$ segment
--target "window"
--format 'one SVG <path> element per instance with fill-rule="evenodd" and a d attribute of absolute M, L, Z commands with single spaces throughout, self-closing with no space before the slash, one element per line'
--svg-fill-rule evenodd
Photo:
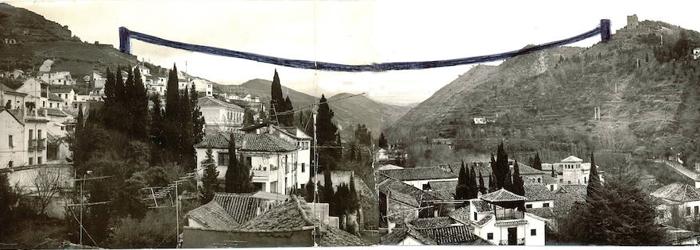
<path fill-rule="evenodd" d="M 493 240 L 493 233 L 487 233 L 487 240 Z"/>
<path fill-rule="evenodd" d="M 690 216 L 691 214 L 691 208 L 690 207 L 686 207 L 686 216 Z"/>
<path fill-rule="evenodd" d="M 9 161 L 8 164 L 8 168 L 12 168 L 13 166 L 13 161 Z"/>
<path fill-rule="evenodd" d="M 532 208 L 532 204 L 526 204 L 526 208 Z"/>
<path fill-rule="evenodd" d="M 698 215 L 700 212 L 700 208 L 699 206 L 695 206 L 694 208 L 694 212 L 695 216 L 699 216 Z"/>
<path fill-rule="evenodd" d="M 217 162 L 218 166 L 228 166 L 229 157 L 228 153 L 223 152 L 219 152 L 218 154 L 218 158 Z"/>
<path fill-rule="evenodd" d="M 40 140 L 42 139 L 42 130 L 38 129 L 37 132 L 37 139 Z"/>
<path fill-rule="evenodd" d="M 530 232 L 531 236 L 535 236 L 536 234 L 536 229 L 531 229 Z"/>
<path fill-rule="evenodd" d="M 543 207 L 548 207 L 551 205 L 548 203 L 543 203 Z"/>
<path fill-rule="evenodd" d="M 305 163 L 301 163 L 301 172 L 304 173 L 305 171 Z"/>
<path fill-rule="evenodd" d="M 42 157 L 37 157 L 37 164 L 42 164 Z"/>
<path fill-rule="evenodd" d="M 29 165 L 33 165 L 33 157 L 29 157 L 28 161 Z M 689 209 L 688 210 L 689 212 Z"/>
<path fill-rule="evenodd" d="M 8 135 L 8 145 L 11 149 L 12 148 L 14 147 L 13 142 L 13 135 Z"/>
<path fill-rule="evenodd" d="M 34 138 L 34 136 L 33 129 L 29 129 L 29 135 L 28 133 L 29 140 L 33 140 Z"/>
<path fill-rule="evenodd" d="M 537 180 L 538 183 L 541 183 L 541 178 L 538 177 Z"/>
<path fill-rule="evenodd" d="M 478 217 L 476 216 L 478 215 L 477 212 L 474 212 L 473 214 L 475 222 L 476 220 L 477 222 Z"/>
<path fill-rule="evenodd" d="M 53 103 L 50 103 L 50 108 L 53 108 Z"/>

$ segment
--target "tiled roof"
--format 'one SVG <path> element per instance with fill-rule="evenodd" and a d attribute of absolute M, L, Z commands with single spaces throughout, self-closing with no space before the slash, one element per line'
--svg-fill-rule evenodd
<path fill-rule="evenodd" d="M 239 224 L 244 224 L 258 215 L 258 213 L 262 213 L 269 209 L 273 204 L 263 199 L 255 198 L 248 194 L 219 193 L 215 193 L 213 201 L 217 203 Z"/>
<path fill-rule="evenodd" d="M 531 213 L 537 216 L 548 219 L 555 218 L 556 216 L 555 212 L 554 212 L 553 208 L 549 207 L 543 207 L 539 208 L 528 208 L 526 212 Z"/>
<path fill-rule="evenodd" d="M 494 218 L 493 214 L 489 214 L 485 216 L 480 220 L 474 223 L 477 225 L 482 226 L 493 219 Z"/>
<path fill-rule="evenodd" d="M 468 226 L 464 225 L 460 226 L 451 226 L 436 228 L 416 229 L 419 233 L 435 241 L 439 245 L 460 245 L 464 244 L 471 245 L 470 243 L 476 242 L 481 243 L 480 238 L 472 234 Z"/>
<path fill-rule="evenodd" d="M 43 113 L 45 109 L 47 113 L 47 115 L 51 116 L 62 117 L 67 117 L 68 115 L 63 111 L 58 109 L 52 108 L 40 108 L 38 112 L 41 113 Z"/>
<path fill-rule="evenodd" d="M 554 193 L 555 197 L 554 204 L 554 212 L 559 216 L 566 216 L 575 202 L 584 202 L 587 194 L 586 185 L 561 185 L 558 190 Z"/>
<path fill-rule="evenodd" d="M 432 217 L 430 218 L 419 218 L 414 220 L 410 222 L 414 227 L 418 229 L 423 228 L 432 228 L 445 227 L 449 226 L 453 223 L 453 219 L 449 217 Z"/>
<path fill-rule="evenodd" d="M 292 231 L 301 230 L 307 227 L 316 225 L 318 223 L 314 218 L 309 216 L 312 212 L 310 207 L 305 202 L 301 201 L 296 198 L 292 198 L 292 199 L 274 207 L 262 214 L 252 219 L 241 226 L 239 229 L 253 231 L 265 231 L 269 232 L 274 231 Z"/>
<path fill-rule="evenodd" d="M 382 170 L 397 169 L 405 169 L 402 167 L 390 164 L 384 164 L 380 167 L 376 169 L 378 170 Z"/>
<path fill-rule="evenodd" d="M 444 196 L 454 197 L 456 190 L 457 182 L 456 180 L 454 181 L 430 181 L 428 182 L 430 186 L 433 191 L 437 191 L 443 193 L 443 197 Z"/>
<path fill-rule="evenodd" d="M 224 208 L 219 205 L 216 201 L 211 201 L 206 204 L 196 208 L 192 210 L 187 213 L 187 217 L 196 221 L 200 224 L 208 228 L 219 230 L 229 230 L 233 229 L 239 225 L 227 212 Z"/>
<path fill-rule="evenodd" d="M 527 200 L 527 198 L 523 196 L 518 195 L 504 189 L 504 188 L 500 188 L 502 189 L 492 192 L 483 195 L 479 198 L 485 201 L 493 203 L 494 202 L 499 202 L 518 201 L 522 201 Z"/>
<path fill-rule="evenodd" d="M 377 184 L 377 191 L 387 194 L 390 190 L 392 194 L 399 193 L 409 195 L 415 199 L 416 201 L 437 199 L 438 197 L 430 193 L 417 188 L 413 186 L 394 179 L 389 178 Z"/>
<path fill-rule="evenodd" d="M 75 91 L 72 86 L 64 85 L 50 85 L 49 87 L 49 91 L 52 93 L 70 93 L 71 89 Z"/>
<path fill-rule="evenodd" d="M 420 242 L 427 245 L 435 245 L 438 243 L 433 240 L 421 234 L 414 229 L 406 228 L 394 228 L 392 232 L 381 237 L 381 245 L 396 245 L 405 239 L 410 236 L 410 237 L 414 238 Z"/>
<path fill-rule="evenodd" d="M 583 160 L 577 157 L 573 156 L 570 156 L 562 160 L 560 161 L 562 162 L 583 162 Z"/>
<path fill-rule="evenodd" d="M 391 192 L 390 197 L 393 200 L 398 201 L 407 205 L 414 207 L 420 207 L 419 201 L 414 197 L 409 194 L 405 194 L 400 192 Z"/>
<path fill-rule="evenodd" d="M 403 181 L 420 180 L 452 179 L 458 177 L 457 174 L 445 171 L 438 167 L 427 167 L 425 168 L 408 168 L 400 169 L 378 170 L 383 174 L 391 178 Z"/>
<path fill-rule="evenodd" d="M 678 243 L 693 237 L 697 237 L 700 236 L 700 233 L 687 230 L 674 227 L 670 226 L 665 226 L 664 229 L 666 233 L 666 238 L 668 243 L 671 244 Z"/>
<path fill-rule="evenodd" d="M 492 210 L 492 206 L 489 203 L 482 200 L 473 200 L 471 201 L 475 208 L 478 213 L 490 211 Z"/>
<path fill-rule="evenodd" d="M 468 206 L 465 206 L 454 210 L 450 212 L 449 217 L 453 219 L 462 223 L 468 223 L 470 220 L 470 211 Z"/>
<path fill-rule="evenodd" d="M 273 152 L 287 152 L 296 150 L 296 146 L 276 136 L 268 134 L 243 134 L 235 133 L 234 137 L 236 141 L 236 145 L 237 149 L 244 151 Z M 207 134 L 200 143 L 195 146 L 197 148 L 209 148 L 227 149 L 230 133 L 219 132 L 211 134 Z"/>
<path fill-rule="evenodd" d="M 50 101 L 54 101 L 63 102 L 64 100 L 57 95 L 53 93 L 52 93 L 50 94 L 49 95 L 49 96 L 48 100 Z"/>
<path fill-rule="evenodd" d="M 679 202 L 700 201 L 700 193 L 693 187 L 687 184 L 677 183 L 673 183 L 662 187 L 651 193 L 651 195 L 655 197 L 672 201 Z"/>
<path fill-rule="evenodd" d="M 319 240 L 318 245 L 322 247 L 327 247 L 350 246 L 363 246 L 368 245 L 360 239 L 360 238 L 345 231 L 334 227 L 329 226 L 323 231 Z"/>
<path fill-rule="evenodd" d="M 215 97 L 207 96 L 206 97 L 202 97 L 198 99 L 198 106 L 203 107 L 223 107 L 242 111 L 244 110 L 243 108 L 235 104 L 228 103 L 217 99 Z"/>
<path fill-rule="evenodd" d="M 539 201 L 554 200 L 555 198 L 553 192 L 548 189 L 545 185 L 531 183 L 533 184 L 528 184 L 524 185 L 525 193 L 525 197 L 526 197 L 528 201 Z"/>

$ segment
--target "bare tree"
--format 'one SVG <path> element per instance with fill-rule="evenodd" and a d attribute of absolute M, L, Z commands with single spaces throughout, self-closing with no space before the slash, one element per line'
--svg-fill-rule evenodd
<path fill-rule="evenodd" d="M 34 191 L 35 203 L 34 203 L 37 214 L 45 214 L 46 209 L 55 197 L 59 194 L 61 190 L 60 181 L 60 169 L 56 168 L 52 169 L 44 168 L 38 168 L 36 176 L 34 180 Z"/>

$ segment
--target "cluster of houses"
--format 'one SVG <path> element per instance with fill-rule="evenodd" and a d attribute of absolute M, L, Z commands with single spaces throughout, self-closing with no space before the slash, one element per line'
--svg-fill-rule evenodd
<path fill-rule="evenodd" d="M 405 168 L 389 164 L 384 164 L 375 170 L 379 195 L 380 225 L 387 232 L 382 238 L 382 244 L 397 245 L 429 245 L 436 244 L 459 245 L 545 245 L 547 241 L 545 232 L 558 232 L 557 220 L 567 216 L 575 202 L 585 202 L 589 173 L 592 165 L 575 156 L 570 156 L 555 163 L 542 163 L 542 171 L 523 164 L 519 164 L 520 173 L 524 181 L 525 194 L 521 196 L 504 189 L 478 194 L 478 198 L 466 200 L 454 200 L 460 163 L 428 167 Z M 660 188 L 651 194 L 657 205 L 657 222 L 664 226 L 669 245 L 698 245 L 700 241 L 700 233 L 671 226 L 672 210 L 684 221 L 700 218 L 700 190 L 688 184 L 674 183 Z M 474 162 L 469 165 L 484 176 L 492 175 L 489 162 Z M 602 181 L 604 171 L 598 169 Z M 514 161 L 508 160 L 512 170 Z M 488 179 L 484 179 L 485 186 L 489 186 Z"/>

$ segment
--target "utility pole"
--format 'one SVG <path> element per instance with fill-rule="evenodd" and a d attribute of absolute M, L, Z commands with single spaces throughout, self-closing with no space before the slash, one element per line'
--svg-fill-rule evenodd
<path fill-rule="evenodd" d="M 79 233 L 79 243 L 82 247 L 83 243 L 83 231 L 85 230 L 83 224 L 83 212 L 84 214 L 83 208 L 84 206 L 101 205 L 107 203 L 111 201 L 92 202 L 88 203 L 84 203 L 84 184 L 86 180 L 90 181 L 91 180 L 98 180 L 110 178 L 113 176 L 108 176 L 92 177 L 88 178 L 87 175 L 93 174 L 91 173 L 93 172 L 88 170 L 83 176 L 83 178 L 79 179 L 73 179 L 74 182 L 80 181 L 80 204 L 69 204 L 66 206 L 71 207 L 76 206 L 80 206 Z"/>

